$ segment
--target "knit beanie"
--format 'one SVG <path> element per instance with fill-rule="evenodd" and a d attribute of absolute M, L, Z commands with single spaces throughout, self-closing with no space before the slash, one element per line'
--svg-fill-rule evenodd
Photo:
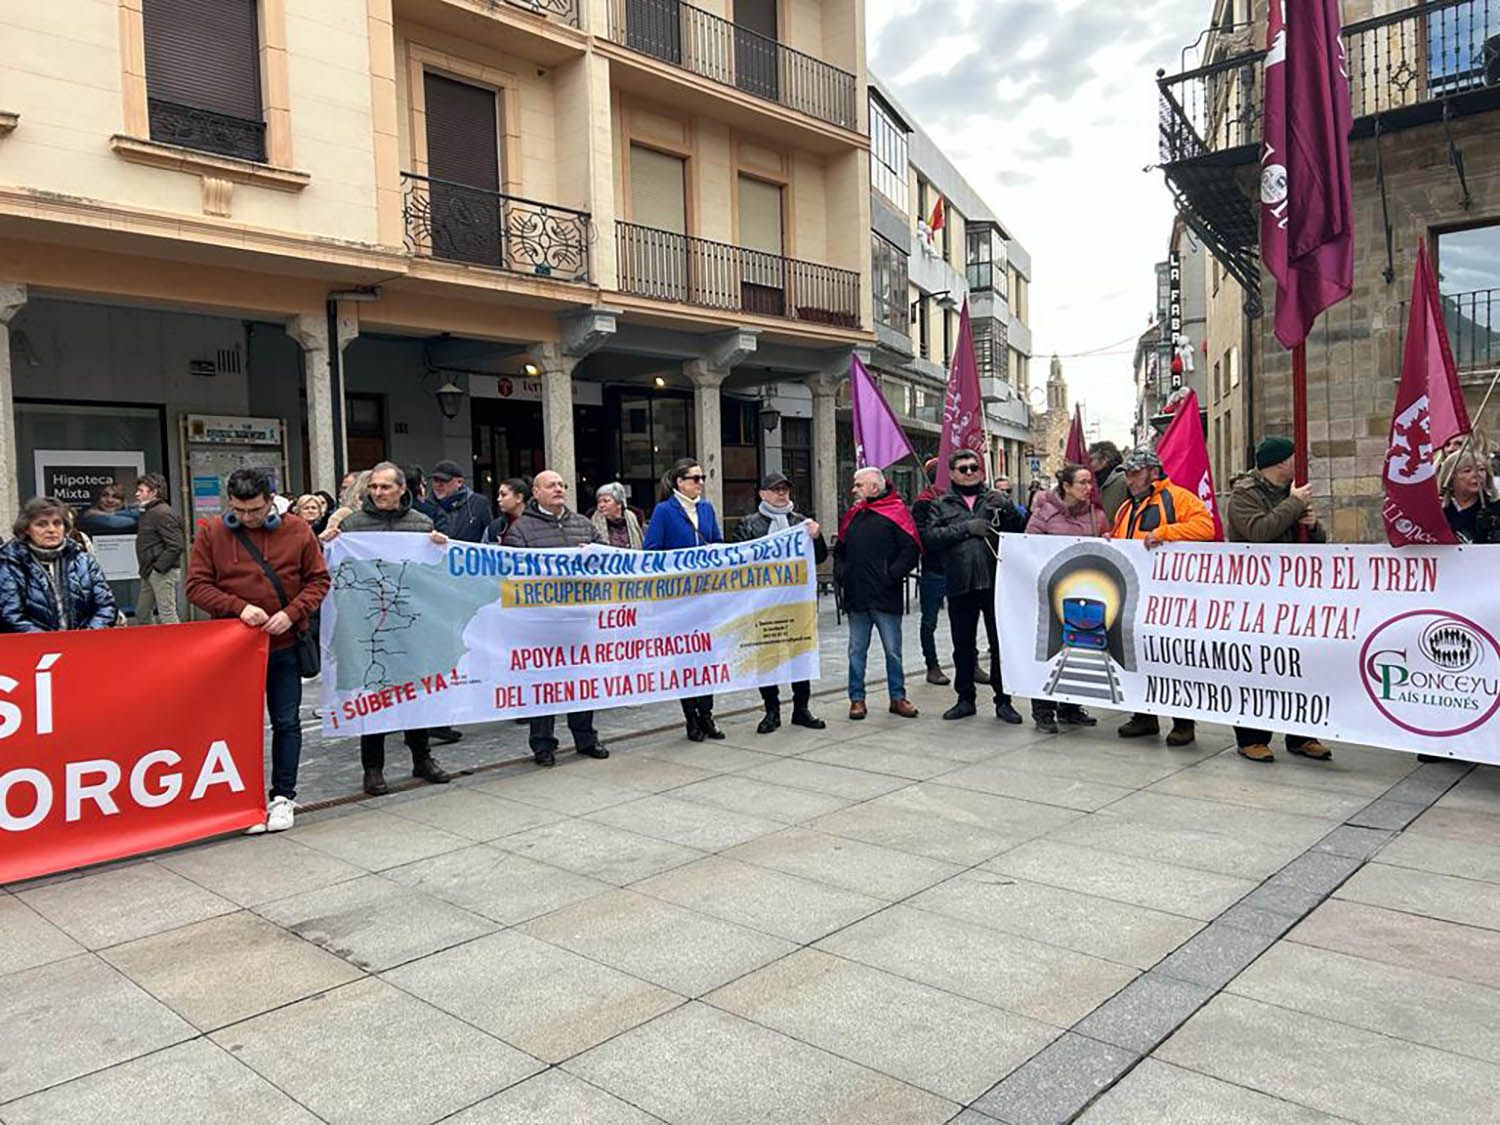
<path fill-rule="evenodd" d="M 1294 444 L 1290 439 L 1280 436 L 1271 436 L 1263 439 L 1257 446 L 1255 452 L 1255 468 L 1262 470 L 1281 463 L 1294 455 Z"/>

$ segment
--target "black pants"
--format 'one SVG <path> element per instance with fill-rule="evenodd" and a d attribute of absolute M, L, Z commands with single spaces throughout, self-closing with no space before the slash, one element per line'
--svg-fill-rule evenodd
<path fill-rule="evenodd" d="M 810 697 L 810 681 L 800 681 L 792 683 L 792 696 L 794 710 L 800 711 L 808 708 Z M 770 685 L 759 688 L 764 703 L 767 709 L 779 708 L 780 702 L 779 685 Z"/>
<path fill-rule="evenodd" d="M 555 752 L 560 744 L 554 734 L 557 715 L 532 716 L 529 720 L 529 746 L 534 755 L 547 751 Z M 592 710 L 567 713 L 566 721 L 573 738 L 575 748 L 582 750 L 592 749 L 598 745 L 598 735 L 594 726 Z"/>
<path fill-rule="evenodd" d="M 691 720 L 697 717 L 712 717 L 714 698 L 713 694 L 703 696 L 681 698 L 680 703 L 685 718 Z"/>
<path fill-rule="evenodd" d="M 996 703 L 1010 703 L 1010 696 L 1004 691 L 1000 666 L 1000 648 L 994 611 L 994 592 L 990 588 L 957 595 L 948 593 L 948 611 L 955 667 L 954 684 L 958 699 L 973 702 L 977 699 L 974 675 L 977 662 L 977 627 L 982 616 L 988 637 L 991 684 Z"/>
<path fill-rule="evenodd" d="M 1235 726 L 1234 730 L 1238 747 L 1242 748 L 1253 745 L 1269 745 L 1274 735 L 1273 732 Z M 1285 736 L 1285 741 L 1289 749 L 1299 748 L 1314 739 L 1305 736 L 1289 734 Z"/>
<path fill-rule="evenodd" d="M 359 738 L 362 764 L 365 769 L 383 769 L 385 764 L 385 733 L 363 735 Z M 430 732 L 426 729 L 404 731 L 404 740 L 411 753 L 414 765 L 427 758 L 430 753 Z"/>
<path fill-rule="evenodd" d="M 1067 716 L 1075 716 L 1084 710 L 1079 704 L 1058 701 L 1050 698 L 1036 698 L 1032 700 L 1031 711 L 1033 719 L 1039 721 L 1055 720 L 1058 715 Z"/>

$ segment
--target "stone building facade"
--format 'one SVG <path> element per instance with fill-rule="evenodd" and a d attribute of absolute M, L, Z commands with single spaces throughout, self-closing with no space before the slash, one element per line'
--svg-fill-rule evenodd
<path fill-rule="evenodd" d="M 1335 538 L 1348 542 L 1383 540 L 1382 476 L 1417 247 L 1425 241 L 1436 265 L 1465 395 L 1474 414 L 1500 358 L 1500 66 L 1500 55 L 1500 9 L 1488 0 L 1443 0 L 1432 4 L 1344 3 L 1345 38 L 1355 121 L 1351 142 L 1355 243 L 1354 293 L 1320 317 L 1306 342 L 1310 483 Z M 1257 260 L 1260 61 L 1256 46 L 1264 43 L 1265 3 L 1218 0 L 1199 67 L 1158 79 L 1163 98 L 1163 166 L 1185 222 L 1207 243 L 1207 337 L 1211 356 L 1235 356 L 1231 369 L 1210 392 L 1210 452 L 1220 489 L 1249 464 L 1255 442 L 1268 434 L 1292 434 L 1292 358 L 1271 333 L 1276 288 Z M 1495 403 L 1479 425 L 1493 443 L 1500 424 Z"/>

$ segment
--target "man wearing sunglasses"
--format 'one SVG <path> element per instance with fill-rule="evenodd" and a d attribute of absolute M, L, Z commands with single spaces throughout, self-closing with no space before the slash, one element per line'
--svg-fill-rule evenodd
<path fill-rule="evenodd" d="M 1010 498 L 986 485 L 982 460 L 972 450 L 960 449 L 949 457 L 950 487 L 932 501 L 921 529 L 924 552 L 940 558 L 947 585 L 948 612 L 954 652 L 956 703 L 941 716 L 948 721 L 976 715 L 977 627 L 983 618 L 989 642 L 990 682 L 994 692 L 996 717 L 1011 725 L 1023 722 L 1003 687 L 999 662 L 1000 649 L 994 611 L 994 593 L 1000 532 L 1024 532 L 1025 520 Z"/>

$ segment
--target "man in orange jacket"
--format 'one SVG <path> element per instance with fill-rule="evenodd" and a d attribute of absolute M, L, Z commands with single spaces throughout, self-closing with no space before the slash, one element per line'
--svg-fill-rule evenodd
<path fill-rule="evenodd" d="M 1149 449 L 1136 449 L 1127 454 L 1122 463 L 1128 495 L 1115 514 L 1111 538 L 1142 540 L 1149 551 L 1167 542 L 1212 541 L 1216 535 L 1213 516 L 1197 495 L 1168 481 L 1164 476 L 1160 459 Z M 1159 734 L 1160 728 L 1156 715 L 1137 713 L 1116 731 L 1123 739 Z M 1179 747 L 1190 745 L 1195 739 L 1194 721 L 1174 717 L 1172 728 L 1166 739 L 1168 746 Z"/>

